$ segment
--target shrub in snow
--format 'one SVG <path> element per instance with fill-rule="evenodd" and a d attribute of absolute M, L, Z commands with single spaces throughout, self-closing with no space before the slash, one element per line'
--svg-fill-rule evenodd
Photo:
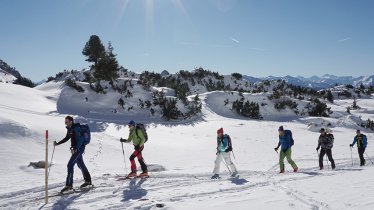
<path fill-rule="evenodd" d="M 329 114 L 333 112 L 330 111 L 331 108 L 328 108 L 326 104 L 326 103 L 321 102 L 319 99 L 315 98 L 316 99 L 312 99 L 313 106 L 310 107 L 312 108 L 307 107 L 309 108 L 309 112 L 308 112 L 310 116 L 316 116 L 329 117 Z"/>
<path fill-rule="evenodd" d="M 84 89 L 80 86 L 76 84 L 75 80 L 71 79 L 66 79 L 65 82 L 66 85 L 78 91 L 79 92 L 84 92 Z"/>
<path fill-rule="evenodd" d="M 124 110 L 124 105 L 125 103 L 123 99 L 121 97 L 118 101 L 118 105 L 120 105 Z"/>
<path fill-rule="evenodd" d="M 245 103 L 243 98 L 242 97 L 239 101 L 237 98 L 237 100 L 233 102 L 232 109 L 234 110 L 239 114 L 243 116 L 248 117 L 254 119 L 262 119 L 262 116 L 261 116 L 258 103 L 254 102 L 249 102 L 248 99 Z"/>
<path fill-rule="evenodd" d="M 178 110 L 177 105 L 177 100 L 175 99 L 167 99 L 163 105 L 162 108 L 162 117 L 168 121 L 172 119 L 174 120 L 179 118 L 183 114 Z"/>

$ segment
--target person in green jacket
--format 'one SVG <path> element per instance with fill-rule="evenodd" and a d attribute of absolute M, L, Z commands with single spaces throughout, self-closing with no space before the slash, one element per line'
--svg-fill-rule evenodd
<path fill-rule="evenodd" d="M 139 162 L 141 166 L 142 172 L 142 173 L 138 175 L 141 177 L 147 177 L 148 175 L 147 165 L 145 163 L 142 154 L 142 152 L 144 148 L 145 138 L 143 133 L 141 129 L 136 129 L 136 123 L 132 120 L 128 123 L 129 129 L 129 134 L 128 139 L 120 139 L 120 142 L 130 143 L 132 140 L 134 147 L 134 151 L 129 158 L 131 163 L 131 171 L 128 175 L 129 178 L 138 176 L 137 175 L 135 159 L 134 161 L 135 157 L 137 157 Z"/>

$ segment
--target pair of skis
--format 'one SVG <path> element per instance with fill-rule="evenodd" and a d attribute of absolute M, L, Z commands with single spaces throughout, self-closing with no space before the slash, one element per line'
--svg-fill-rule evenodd
<path fill-rule="evenodd" d="M 127 176 L 117 176 L 116 182 L 117 181 L 129 180 L 138 179 L 146 179 L 150 177 L 148 176 L 141 176 L 138 175 L 136 176 L 131 177 Z"/>
<path fill-rule="evenodd" d="M 74 188 L 71 190 L 64 192 L 58 192 L 47 196 L 50 197 L 48 198 L 62 196 L 66 195 L 70 195 L 70 194 L 86 192 L 96 187 L 93 186 L 95 185 L 89 185 L 89 186 L 82 188 Z M 41 198 L 39 199 L 45 199 L 43 198 L 45 197 Z"/>

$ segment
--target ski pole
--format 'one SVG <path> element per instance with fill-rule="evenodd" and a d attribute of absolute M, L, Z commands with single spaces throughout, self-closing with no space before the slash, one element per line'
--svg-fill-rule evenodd
<path fill-rule="evenodd" d="M 231 151 L 235 160 L 236 160 L 236 158 L 234 154 L 233 150 Z"/>
<path fill-rule="evenodd" d="M 374 164 L 373 162 L 366 152 L 365 153 L 367 157 L 374 166 Z"/>
<path fill-rule="evenodd" d="M 352 151 L 352 147 L 350 147 L 351 154 L 351 158 L 352 166 L 353 168 L 353 160 Z"/>
<path fill-rule="evenodd" d="M 125 156 L 124 151 L 123 142 L 121 142 L 123 155 L 124 159 L 125 169 L 126 175 L 127 173 L 127 168 Z"/>
<path fill-rule="evenodd" d="M 51 160 L 49 164 L 50 164 L 49 167 L 47 177 L 48 179 L 50 171 L 51 170 L 52 162 L 54 154 L 55 149 L 55 145 L 54 144 L 52 155 Z"/>
<path fill-rule="evenodd" d="M 231 169 L 230 171 L 229 167 L 226 162 L 222 153 L 220 153 L 221 157 L 222 157 L 223 161 L 227 168 L 230 174 L 232 174 Z"/>

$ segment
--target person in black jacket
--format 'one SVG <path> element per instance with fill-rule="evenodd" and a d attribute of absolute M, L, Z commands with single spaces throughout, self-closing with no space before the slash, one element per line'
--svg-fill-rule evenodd
<path fill-rule="evenodd" d="M 85 181 L 81 186 L 81 188 L 92 185 L 91 176 L 87 168 L 84 163 L 83 158 L 83 154 L 85 150 L 85 145 L 81 136 L 81 129 L 79 123 L 74 123 L 72 116 L 67 116 L 65 119 L 65 124 L 67 129 L 67 133 L 65 138 L 58 142 L 54 141 L 54 145 L 56 146 L 64 143 L 71 139 L 71 145 L 70 150 L 72 155 L 67 165 L 68 171 L 66 181 L 66 186 L 61 190 L 61 194 L 62 193 L 73 190 L 73 180 L 74 166 L 76 163 L 81 170 Z"/>
<path fill-rule="evenodd" d="M 332 169 L 335 169 L 335 164 L 334 160 L 332 156 L 332 149 L 334 141 L 334 137 L 333 134 L 329 133 L 327 133 L 323 127 L 322 129 L 321 127 L 320 132 L 321 133 L 318 140 L 318 145 L 316 149 L 318 151 L 321 147 L 321 151 L 319 155 L 319 166 L 321 171 L 323 168 L 323 158 L 325 154 L 326 154 L 331 164 Z"/>

